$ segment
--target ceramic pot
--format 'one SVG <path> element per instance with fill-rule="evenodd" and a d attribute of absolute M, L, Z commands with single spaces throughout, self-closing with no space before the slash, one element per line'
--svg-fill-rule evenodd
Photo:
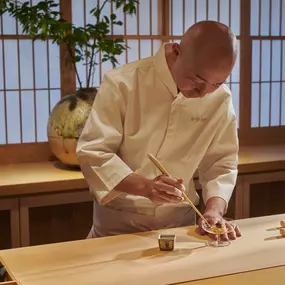
<path fill-rule="evenodd" d="M 77 142 L 88 116 L 97 93 L 97 88 L 81 88 L 74 94 L 67 95 L 60 100 L 54 107 L 50 115 L 47 128 L 48 140 L 52 153 L 63 163 L 70 166 L 79 166 L 76 154 L 76 150 Z"/>

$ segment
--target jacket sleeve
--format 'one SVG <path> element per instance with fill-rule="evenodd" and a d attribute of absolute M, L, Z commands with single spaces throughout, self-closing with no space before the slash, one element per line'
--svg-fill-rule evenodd
<path fill-rule="evenodd" d="M 96 199 L 100 204 L 105 204 L 122 193 L 114 190 L 115 186 L 121 182 L 126 177 L 133 171 L 121 160 L 117 154 L 118 149 L 121 143 L 123 135 L 123 127 L 126 108 L 126 102 L 118 87 L 110 77 L 106 74 L 95 99 L 88 118 L 78 141 L 77 150 L 77 156 L 83 174 L 92 191 L 95 195 Z"/>
<path fill-rule="evenodd" d="M 225 117 L 220 122 L 215 136 L 202 161 L 198 168 L 199 178 L 202 188 L 202 194 L 205 205 L 210 197 L 220 197 L 226 201 L 226 208 L 233 192 L 236 183 L 238 171 L 238 146 L 237 125 L 234 110 L 230 99 Z"/>

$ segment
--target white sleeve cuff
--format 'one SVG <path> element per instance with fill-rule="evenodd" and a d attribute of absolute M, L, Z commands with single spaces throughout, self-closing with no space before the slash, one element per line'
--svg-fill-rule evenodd
<path fill-rule="evenodd" d="M 226 209 L 228 208 L 228 204 L 233 192 L 236 182 L 237 175 L 237 171 L 230 171 L 232 172 L 226 174 L 220 175 L 215 179 L 208 181 L 205 185 L 201 185 L 203 186 L 202 190 L 203 200 L 206 206 L 208 200 L 213 197 L 218 197 L 223 199 L 226 203 Z"/>
<path fill-rule="evenodd" d="M 124 179 L 129 175 L 133 173 L 133 172 L 117 155 L 113 155 L 111 159 L 99 167 L 91 166 L 92 170 L 96 173 L 97 176 L 105 186 L 106 191 L 96 191 L 98 202 L 102 204 L 105 204 L 109 202 L 113 199 L 122 193 L 113 189 Z"/>

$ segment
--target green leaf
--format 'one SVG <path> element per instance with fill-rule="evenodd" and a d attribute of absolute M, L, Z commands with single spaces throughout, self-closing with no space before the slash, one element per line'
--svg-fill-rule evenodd
<path fill-rule="evenodd" d="M 121 21 L 114 21 L 113 24 L 120 26 L 124 25 L 123 24 L 123 22 Z"/>
<path fill-rule="evenodd" d="M 110 15 L 110 17 L 112 21 L 115 20 L 117 16 L 113 13 Z"/>
<path fill-rule="evenodd" d="M 104 16 L 105 21 L 108 25 L 110 22 L 110 21 L 108 17 L 106 16 Z"/>
<path fill-rule="evenodd" d="M 82 60 L 81 56 L 74 56 L 73 59 L 75 62 L 80 62 Z"/>

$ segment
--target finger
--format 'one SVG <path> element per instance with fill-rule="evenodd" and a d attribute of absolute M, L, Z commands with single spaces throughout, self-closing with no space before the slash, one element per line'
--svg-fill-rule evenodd
<path fill-rule="evenodd" d="M 228 238 L 232 240 L 235 240 L 236 238 L 236 233 L 234 229 L 232 232 L 228 233 Z"/>
<path fill-rule="evenodd" d="M 160 180 L 167 184 L 171 185 L 177 188 L 182 191 L 183 191 L 185 187 L 182 185 L 183 184 L 179 182 L 178 179 L 172 177 L 166 176 L 161 176 L 161 179 Z"/>
<path fill-rule="evenodd" d="M 235 233 L 237 237 L 241 237 L 242 235 L 240 230 L 238 226 L 236 226 L 234 230 L 235 230 Z"/>
<path fill-rule="evenodd" d="M 154 193 L 155 198 L 163 200 L 167 203 L 180 203 L 184 200 L 183 197 L 179 197 L 168 194 L 166 192 L 156 191 Z"/>
<path fill-rule="evenodd" d="M 200 226 L 199 225 L 196 229 L 196 233 L 200 235 L 206 235 L 206 231 Z"/>
<path fill-rule="evenodd" d="M 183 179 L 179 178 L 178 177 L 177 182 L 181 184 L 182 190 L 183 191 L 184 191 L 185 193 L 186 189 L 183 183 Z"/>
<path fill-rule="evenodd" d="M 202 224 L 202 220 L 200 217 L 198 220 L 198 226 L 196 230 L 197 233 L 201 235 L 205 235 L 206 233 L 207 232 L 203 229 Z"/>
<path fill-rule="evenodd" d="M 208 233 L 206 234 L 210 237 L 209 238 L 215 241 L 218 239 L 218 235 Z"/>
<path fill-rule="evenodd" d="M 229 239 L 229 237 L 227 233 L 226 233 L 224 234 L 223 234 L 220 236 L 221 240 L 226 241 L 230 240 Z"/>
<path fill-rule="evenodd" d="M 230 223 L 228 222 L 224 223 L 226 224 L 226 227 L 229 239 L 234 239 L 232 240 L 236 239 L 236 235 L 234 226 Z"/>
<path fill-rule="evenodd" d="M 167 184 L 161 181 L 156 181 L 154 185 L 154 189 L 160 192 L 166 192 L 168 194 L 179 197 L 182 197 L 182 191 L 181 191 L 177 188 L 173 186 Z"/>
<path fill-rule="evenodd" d="M 158 204 L 162 205 L 163 204 L 167 204 L 171 203 L 167 200 L 163 199 L 159 197 L 155 197 L 151 199 L 152 202 Z"/>
<path fill-rule="evenodd" d="M 178 183 L 182 184 L 183 183 L 183 179 L 181 178 L 179 178 L 177 179 Z"/>
<path fill-rule="evenodd" d="M 169 198 L 163 197 L 158 194 L 158 191 L 154 190 L 152 190 L 152 196 L 150 198 L 151 201 L 157 204 L 159 204 L 172 203 Z"/>

